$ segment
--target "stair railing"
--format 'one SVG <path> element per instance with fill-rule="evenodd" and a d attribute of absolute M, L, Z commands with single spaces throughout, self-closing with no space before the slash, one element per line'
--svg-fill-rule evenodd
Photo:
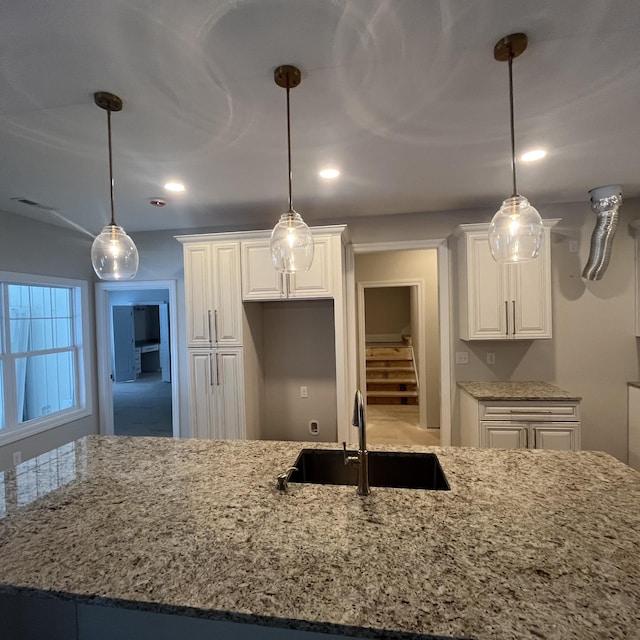
<path fill-rule="evenodd" d="M 416 382 L 416 390 L 419 395 L 419 379 L 418 374 L 415 357 L 414 351 L 413 344 L 409 345 L 409 346 L 411 353 L 411 358 L 412 364 L 414 371 L 414 375 Z"/>

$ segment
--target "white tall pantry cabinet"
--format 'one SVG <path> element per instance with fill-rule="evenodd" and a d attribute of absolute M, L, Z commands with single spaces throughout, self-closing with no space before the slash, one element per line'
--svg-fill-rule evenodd
<path fill-rule="evenodd" d="M 240 245 L 238 241 L 184 243 L 185 288 L 187 339 L 189 366 L 190 430 L 192 437 L 224 439 L 242 439 L 246 437 L 246 423 L 244 415 L 242 337 L 242 306 L 238 292 L 240 288 Z"/>
<path fill-rule="evenodd" d="M 277 301 L 324 299 L 333 301 L 335 332 L 337 414 L 338 432 L 348 431 L 346 339 L 346 325 L 344 305 L 344 286 L 345 226 L 314 227 L 314 261 L 309 272 L 283 277 L 275 271 L 271 263 L 269 248 L 270 231 L 257 231 L 181 236 L 176 237 L 183 245 L 185 282 L 186 326 L 189 367 L 190 431 L 192 437 L 223 439 L 260 438 L 260 397 L 263 392 L 258 381 L 263 373 L 252 333 L 251 317 L 257 308 L 245 309 L 242 303 Z"/>

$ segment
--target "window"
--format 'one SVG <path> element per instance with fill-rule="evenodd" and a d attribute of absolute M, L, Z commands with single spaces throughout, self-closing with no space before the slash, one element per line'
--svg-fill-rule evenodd
<path fill-rule="evenodd" d="M 0 347 L 0 375 L 2 382 L 0 393 L 0 443 L 17 439 L 70 421 L 91 413 L 87 398 L 88 376 L 87 351 L 84 347 L 83 330 L 87 325 L 86 297 L 86 283 L 73 280 L 5 273 L 0 273 L 0 287 L 2 311 L 2 321 Z"/>

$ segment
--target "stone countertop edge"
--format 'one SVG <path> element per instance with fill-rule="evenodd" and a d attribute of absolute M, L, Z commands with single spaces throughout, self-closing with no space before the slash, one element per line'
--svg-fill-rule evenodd
<path fill-rule="evenodd" d="M 575 401 L 580 401 L 582 398 L 547 382 L 539 381 L 488 381 L 484 382 L 474 381 L 458 381 L 457 385 L 477 400 L 496 401 L 506 401 L 510 400 L 525 401 L 554 401 L 558 400 Z"/>
<path fill-rule="evenodd" d="M 337 635 L 374 640 L 473 640 L 467 636 L 435 635 L 424 633 L 414 633 L 384 629 L 350 626 L 326 622 L 307 621 L 295 618 L 268 616 L 251 613 L 238 613 L 226 610 L 208 610 L 186 606 L 181 606 L 134 600 L 124 600 L 102 596 L 77 594 L 19 587 L 0 583 L 0 594 L 23 596 L 67 601 L 87 605 L 180 616 L 210 621 L 262 626 L 270 628 L 322 633 L 328 636 Z"/>
<path fill-rule="evenodd" d="M 451 488 L 450 492 L 376 488 L 370 497 L 359 497 L 352 486 L 292 484 L 285 495 L 275 489 L 275 476 L 289 466 L 302 447 L 340 449 L 336 443 L 213 440 L 89 436 L 5 472 L 6 513 L 0 520 L 0 592 L 48 596 L 78 602 L 264 626 L 370 638 L 474 638 L 482 640 L 584 640 L 588 638 L 629 639 L 640 627 L 640 474 L 606 453 L 477 449 L 450 447 L 392 447 L 396 450 L 436 452 Z"/>

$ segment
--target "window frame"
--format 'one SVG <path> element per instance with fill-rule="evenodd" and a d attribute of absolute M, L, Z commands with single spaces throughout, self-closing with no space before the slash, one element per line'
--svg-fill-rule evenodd
<path fill-rule="evenodd" d="M 2 364 L 2 381 L 5 425 L 0 430 L 0 446 L 23 439 L 66 424 L 93 414 L 90 372 L 90 337 L 88 285 L 86 281 L 59 277 L 0 271 L 0 300 L 1 320 L 0 334 L 1 338 L 0 360 Z M 65 287 L 73 289 L 72 298 L 72 313 L 74 348 L 76 352 L 75 390 L 76 394 L 76 406 L 21 423 L 16 420 L 16 401 L 15 362 L 18 357 L 25 357 L 8 353 L 9 325 L 9 310 L 5 308 L 8 300 L 8 286 L 13 284 L 26 286 Z"/>

